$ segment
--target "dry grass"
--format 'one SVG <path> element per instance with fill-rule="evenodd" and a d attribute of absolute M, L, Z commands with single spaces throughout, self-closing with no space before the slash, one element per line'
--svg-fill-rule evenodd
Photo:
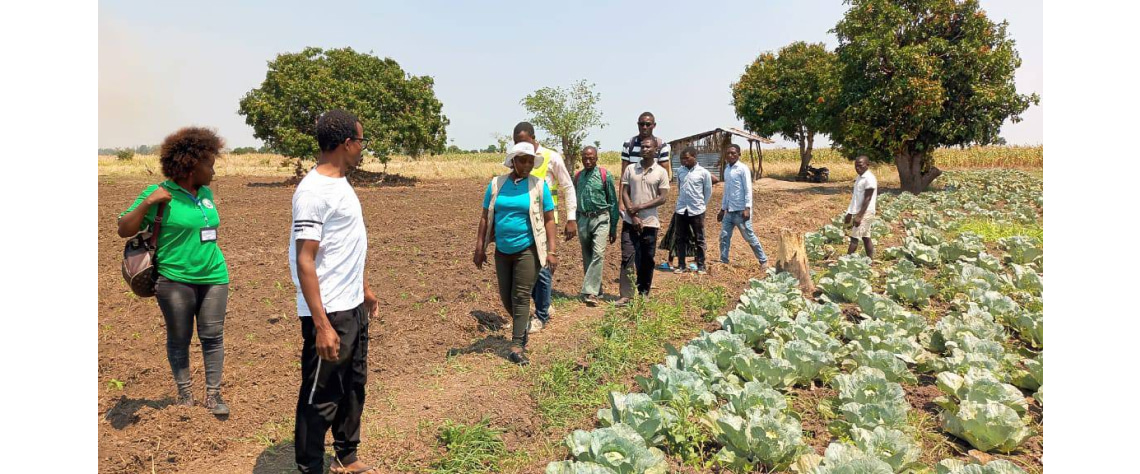
<path fill-rule="evenodd" d="M 424 180 L 435 180 L 469 178 L 487 178 L 502 173 L 505 169 L 502 165 L 503 154 L 494 153 L 446 154 L 425 156 L 415 159 L 405 156 L 394 156 L 385 167 L 374 160 L 363 165 L 364 170 L 377 172 L 381 171 Z M 1043 146 L 1031 147 L 976 147 L 963 150 L 943 149 L 935 152 L 935 162 L 944 169 L 1003 167 L 1040 170 L 1043 163 Z M 287 177 L 293 174 L 292 160 L 273 154 L 247 154 L 243 155 L 224 155 L 218 159 L 215 169 L 219 176 L 270 176 Z M 156 155 L 136 155 L 132 160 L 122 161 L 111 155 L 99 155 L 99 176 L 161 176 L 161 168 Z M 764 151 L 764 176 L 782 179 L 793 179 L 798 171 L 799 158 L 797 149 L 773 149 Z M 856 177 L 851 162 L 832 149 L 818 149 L 814 151 L 813 166 L 828 166 L 832 181 L 851 181 Z M 884 186 L 899 186 L 897 174 L 892 164 L 873 164 L 872 170 Z M 620 168 L 618 152 L 604 152 L 600 158 L 600 164 L 615 172 Z M 743 159 L 749 161 L 746 154 Z"/>

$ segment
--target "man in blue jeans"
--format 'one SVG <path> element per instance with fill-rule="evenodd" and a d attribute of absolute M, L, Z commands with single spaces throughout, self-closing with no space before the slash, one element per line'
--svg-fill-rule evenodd
<path fill-rule="evenodd" d="M 730 143 L 725 156 L 724 180 L 725 184 L 720 211 L 717 216 L 718 222 L 723 222 L 720 234 L 720 261 L 725 264 L 729 264 L 729 252 L 733 230 L 738 228 L 750 246 L 760 265 L 760 276 L 763 277 L 767 270 L 767 258 L 760 243 L 753 230 L 751 219 L 751 211 L 753 198 L 751 174 L 747 166 L 739 162 L 740 154 L 740 146 Z"/>

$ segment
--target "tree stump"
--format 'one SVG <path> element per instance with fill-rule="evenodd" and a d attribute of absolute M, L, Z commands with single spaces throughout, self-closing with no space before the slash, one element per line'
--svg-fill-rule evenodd
<path fill-rule="evenodd" d="M 781 228 L 779 235 L 779 242 L 777 251 L 776 272 L 790 272 L 800 283 L 800 289 L 806 296 L 811 297 L 815 290 L 810 276 L 803 234 L 794 232 L 787 228 Z"/>

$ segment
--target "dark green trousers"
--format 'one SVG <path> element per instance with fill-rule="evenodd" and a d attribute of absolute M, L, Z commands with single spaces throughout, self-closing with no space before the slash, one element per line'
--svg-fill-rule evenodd
<path fill-rule="evenodd" d="M 500 296 L 503 306 L 512 318 L 512 344 L 522 347 L 526 346 L 530 319 L 531 294 L 540 269 L 539 261 L 536 248 L 532 246 L 515 254 L 505 254 L 495 249 L 495 262 Z"/>

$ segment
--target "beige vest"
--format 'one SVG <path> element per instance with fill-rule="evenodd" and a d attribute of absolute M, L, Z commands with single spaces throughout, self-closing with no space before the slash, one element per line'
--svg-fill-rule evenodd
<path fill-rule="evenodd" d="M 545 267 L 548 250 L 546 236 L 544 215 L 542 203 L 542 186 L 543 180 L 533 175 L 528 175 L 528 189 L 530 196 L 530 218 L 532 233 L 538 252 L 540 267 Z M 485 246 L 494 242 L 494 219 L 495 205 L 498 194 L 505 180 L 511 179 L 509 174 L 493 178 L 491 185 L 492 192 L 488 210 L 488 222 L 485 240 Z"/>

